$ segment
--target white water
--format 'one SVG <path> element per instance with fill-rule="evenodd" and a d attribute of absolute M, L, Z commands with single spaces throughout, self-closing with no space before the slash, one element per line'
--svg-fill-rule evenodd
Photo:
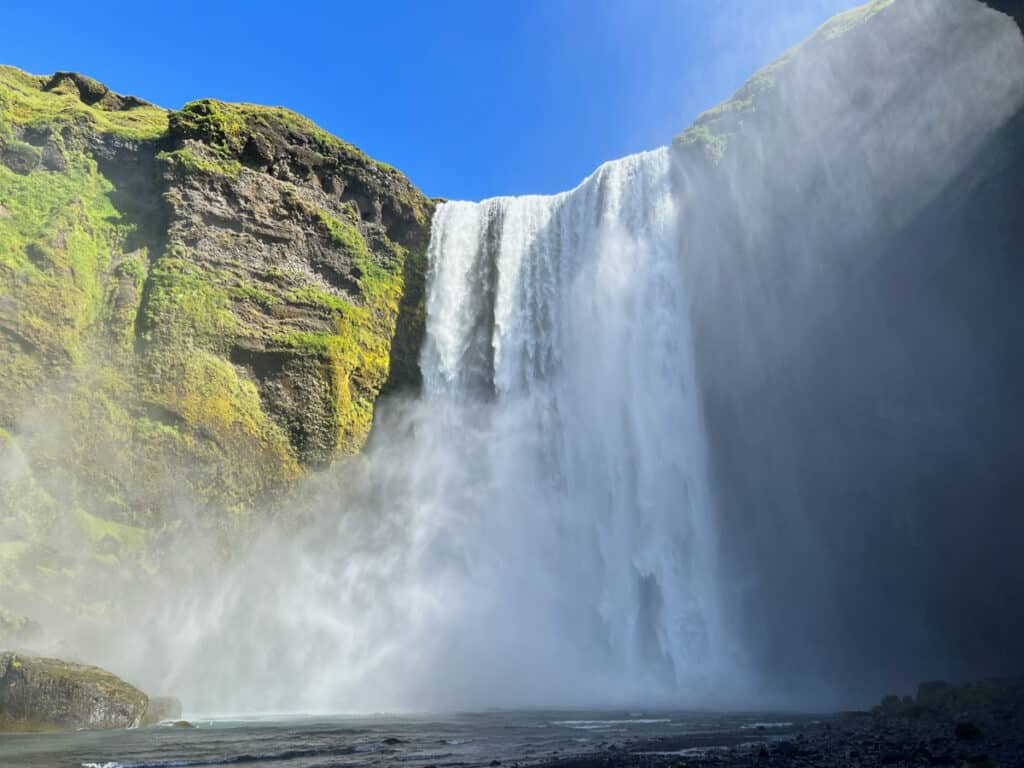
<path fill-rule="evenodd" d="M 663 149 L 607 163 L 570 193 L 443 204 L 435 215 L 429 254 L 427 332 L 421 363 L 426 387 L 420 400 L 380 408 L 369 452 L 328 493 L 313 530 L 273 535 L 252 553 L 249 566 L 182 602 L 168 602 L 155 620 L 167 648 L 118 650 L 121 668 L 163 656 L 177 660 L 154 688 L 176 692 L 194 711 L 387 711 L 535 705 L 714 704 L 728 689 L 731 661 L 719 619 L 713 567 L 717 545 L 708 490 L 704 435 L 696 389 L 669 150 Z"/>
<path fill-rule="evenodd" d="M 663 149 L 610 162 L 572 191 L 554 196 L 532 196 L 442 205 L 435 218 L 430 249 L 427 337 L 421 361 L 427 402 L 455 410 L 450 433 L 461 432 L 464 405 L 481 401 L 485 435 L 473 446 L 485 495 L 464 511 L 477 549 L 505 562 L 489 588 L 498 594 L 506 611 L 536 613 L 531 629 L 566 655 L 584 659 L 583 676 L 606 678 L 596 696 L 660 697 L 690 689 L 718 665 L 721 643 L 712 569 L 715 541 L 707 482 L 705 440 L 697 396 L 669 150 Z"/>

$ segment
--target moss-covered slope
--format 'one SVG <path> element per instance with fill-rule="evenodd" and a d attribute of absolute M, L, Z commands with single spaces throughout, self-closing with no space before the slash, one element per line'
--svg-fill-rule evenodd
<path fill-rule="evenodd" d="M 401 174 L 286 109 L 201 100 L 174 113 L 112 91 L 85 76 L 65 72 L 44 78 L 0 66 L 0 437 L 0 581 L 7 606 L 17 612 L 41 590 L 59 599 L 61 585 L 154 569 L 154 545 L 192 523 L 230 532 L 256 506 L 279 502 L 303 473 L 360 449 L 370 429 L 375 399 L 387 380 L 410 380 L 417 339 L 391 348 L 404 306 L 420 292 L 432 204 Z M 101 600 L 82 611 L 104 611 Z"/>

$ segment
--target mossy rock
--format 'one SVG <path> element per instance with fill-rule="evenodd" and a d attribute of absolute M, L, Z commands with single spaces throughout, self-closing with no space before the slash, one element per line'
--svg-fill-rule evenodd
<path fill-rule="evenodd" d="M 64 661 L 15 653 L 2 653 L 0 657 L 0 731 L 106 730 L 132 727 L 139 724 L 148 702 L 146 694 L 105 670 Z"/>

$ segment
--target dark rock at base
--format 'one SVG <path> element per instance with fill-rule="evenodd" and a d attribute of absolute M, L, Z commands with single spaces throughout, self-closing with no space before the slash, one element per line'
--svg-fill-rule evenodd
<path fill-rule="evenodd" d="M 0 731 L 30 731 L 128 728 L 139 724 L 148 702 L 146 694 L 103 669 L 58 660 L 4 652 L 0 657 Z"/>
<path fill-rule="evenodd" d="M 904 752 L 889 752 L 883 754 L 880 759 L 881 765 L 893 765 L 911 761 L 914 757 Z"/>
<path fill-rule="evenodd" d="M 899 696 L 890 694 L 884 697 L 880 704 L 872 709 L 872 713 L 879 716 L 894 716 L 904 714 L 905 706 Z"/>
<path fill-rule="evenodd" d="M 1017 679 L 999 679 L 991 678 L 964 685 L 953 685 L 939 681 L 919 684 L 916 699 L 903 698 L 893 695 L 886 696 L 879 705 L 873 708 L 872 715 L 884 718 L 936 718 L 954 720 L 973 727 L 980 723 L 981 727 L 994 718 L 1003 718 L 1016 712 L 1024 711 L 1024 681 Z"/>
<path fill-rule="evenodd" d="M 978 727 L 972 723 L 966 722 L 956 724 L 955 731 L 955 735 L 958 740 L 975 740 L 981 737 L 982 733 Z"/>
<path fill-rule="evenodd" d="M 141 722 L 142 725 L 150 725 L 166 721 L 180 721 L 182 714 L 182 706 L 181 701 L 173 697 L 158 697 L 150 699 Z"/>
<path fill-rule="evenodd" d="M 774 748 L 777 754 L 785 756 L 791 756 L 796 755 L 799 751 L 798 747 L 791 741 L 782 741 Z"/>
<path fill-rule="evenodd" d="M 955 687 L 943 681 L 932 681 L 919 684 L 915 701 L 917 705 L 924 708 L 936 710 L 943 708 L 948 700 L 955 690 Z"/>

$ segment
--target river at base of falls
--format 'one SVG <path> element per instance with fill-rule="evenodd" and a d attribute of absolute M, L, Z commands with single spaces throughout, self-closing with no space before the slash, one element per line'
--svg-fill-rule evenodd
<path fill-rule="evenodd" d="M 598 711 L 556 711 L 482 713 L 442 716 L 306 717 L 196 720 L 196 728 L 157 726 L 123 731 L 6 735 L 0 741 L 0 765 L 16 768 L 168 768 L 254 764 L 264 768 L 351 768 L 366 766 L 406 766 L 410 768 L 485 768 L 495 764 L 526 766 L 581 755 L 609 755 L 633 748 L 658 753 L 660 744 L 670 741 L 672 752 L 694 756 L 731 746 L 782 737 L 812 719 L 806 716 L 730 715 L 703 713 Z"/>

